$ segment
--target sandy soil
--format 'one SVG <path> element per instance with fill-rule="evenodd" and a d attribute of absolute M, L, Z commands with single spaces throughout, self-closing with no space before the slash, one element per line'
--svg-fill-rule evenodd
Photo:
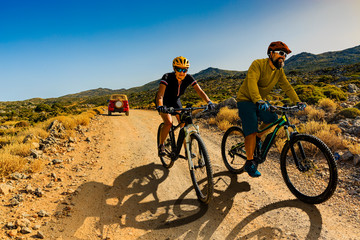
<path fill-rule="evenodd" d="M 182 159 L 178 160 L 171 169 L 165 169 L 157 156 L 156 139 L 157 128 L 162 118 L 154 111 L 132 110 L 129 117 L 123 114 L 110 116 L 102 115 L 93 120 L 88 131 L 81 139 L 87 138 L 91 141 L 78 141 L 74 150 L 58 157 L 65 160 L 60 167 L 50 166 L 42 172 L 37 174 L 30 180 L 33 186 L 47 186 L 51 181 L 54 185 L 46 191 L 43 197 L 26 197 L 22 204 L 16 207 L 4 207 L 0 208 L 3 223 L 9 222 L 10 217 L 14 220 L 25 213 L 32 225 L 41 224 L 39 231 L 48 239 L 275 239 L 360 239 L 359 220 L 359 206 L 356 199 L 350 199 L 344 190 L 338 189 L 333 197 L 323 204 L 311 205 L 300 202 L 290 193 L 282 179 L 277 160 L 268 159 L 260 168 L 262 177 L 254 179 L 245 174 L 235 175 L 229 174 L 222 163 L 220 145 L 223 133 L 201 123 L 200 130 L 212 161 L 215 187 L 214 200 L 207 206 L 200 205 L 193 189 L 186 161 Z M 35 213 L 43 209 L 50 215 L 40 219 Z M 35 229 L 31 234 L 17 234 L 32 239 L 36 233 Z M 59 181 L 52 181 L 51 173 L 55 173 Z"/>

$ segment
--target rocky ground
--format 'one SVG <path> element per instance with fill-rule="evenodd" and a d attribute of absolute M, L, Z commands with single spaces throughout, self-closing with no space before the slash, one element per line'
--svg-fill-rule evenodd
<path fill-rule="evenodd" d="M 259 168 L 263 175 L 257 179 L 249 178 L 246 174 L 232 175 L 227 172 L 221 159 L 220 144 L 223 132 L 205 124 L 198 120 L 203 138 L 208 149 L 213 167 L 215 186 L 214 200 L 207 207 L 201 206 L 196 199 L 185 160 L 178 160 L 170 170 L 163 169 L 157 156 L 156 147 L 156 133 L 160 118 L 155 111 L 132 110 L 129 117 L 122 115 L 109 116 L 100 115 L 93 119 L 89 127 L 83 129 L 79 128 L 75 137 L 61 140 L 62 127 L 58 125 L 54 125 L 52 138 L 41 141 L 39 146 L 42 150 L 33 151 L 33 157 L 42 157 L 47 163 L 42 171 L 29 175 L 16 173 L 0 182 L 1 199 L 0 214 L 0 239 L 176 239 L 359 239 L 360 231 L 357 227 L 360 223 L 359 209 L 360 193 L 360 169 L 348 161 L 338 161 L 339 175 L 339 185 L 333 197 L 325 203 L 317 205 L 305 204 L 295 199 L 284 183 L 276 159 L 269 159 Z"/>

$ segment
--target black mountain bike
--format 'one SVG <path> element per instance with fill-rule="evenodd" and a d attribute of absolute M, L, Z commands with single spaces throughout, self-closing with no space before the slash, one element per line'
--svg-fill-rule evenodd
<path fill-rule="evenodd" d="M 207 110 L 207 106 L 201 107 L 192 107 L 189 105 L 185 108 L 171 108 L 168 112 L 172 115 L 180 115 L 180 123 L 176 126 L 172 126 L 168 135 L 164 142 L 165 148 L 165 156 L 159 156 L 163 166 L 167 168 L 171 168 L 176 160 L 180 158 L 187 159 L 191 177 L 198 199 L 201 203 L 208 204 L 212 198 L 213 192 L 213 179 L 212 168 L 208 153 L 204 143 L 200 136 L 199 127 L 193 123 L 192 111 L 199 109 L 203 109 Z M 157 146 L 159 145 L 160 133 L 164 123 L 161 123 L 158 128 L 157 141 Z M 185 156 L 179 155 L 185 140 L 186 145 Z M 175 135 L 179 135 L 176 142 Z M 182 123 L 186 126 L 181 127 Z M 178 134 L 175 133 L 179 130 Z"/>
<path fill-rule="evenodd" d="M 270 106 L 270 110 L 282 116 L 280 118 L 265 128 L 257 132 L 261 133 L 275 126 L 274 131 L 268 134 L 263 142 L 257 140 L 254 158 L 258 160 L 258 164 L 264 162 L 269 151 L 280 128 L 284 127 L 287 139 L 281 151 L 280 160 L 281 173 L 286 184 L 292 193 L 300 200 L 307 203 L 316 204 L 321 203 L 329 199 L 333 194 L 336 188 L 338 180 L 338 174 L 334 156 L 332 152 L 323 141 L 316 137 L 311 135 L 298 133 L 295 126 L 291 124 L 288 117 L 288 113 L 300 111 L 299 107 L 295 106 L 290 107 Z M 221 146 L 222 156 L 225 165 L 230 172 L 238 174 L 244 172 L 244 165 L 246 161 L 246 155 L 244 142 L 245 138 L 242 129 L 238 126 L 233 126 L 226 131 L 223 137 Z M 291 133 L 289 127 L 293 129 Z"/>

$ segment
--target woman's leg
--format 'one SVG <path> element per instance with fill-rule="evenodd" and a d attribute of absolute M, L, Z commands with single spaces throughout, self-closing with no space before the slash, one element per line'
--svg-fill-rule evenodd
<path fill-rule="evenodd" d="M 171 128 L 172 124 L 172 118 L 170 114 L 164 113 L 160 113 L 161 118 L 162 117 L 164 124 L 163 128 L 161 129 L 160 138 L 159 142 L 161 145 L 165 143 L 164 142 Z"/>

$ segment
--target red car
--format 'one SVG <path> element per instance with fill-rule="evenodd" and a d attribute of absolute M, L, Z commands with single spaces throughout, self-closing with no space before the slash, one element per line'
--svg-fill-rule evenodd
<path fill-rule="evenodd" d="M 110 115 L 114 112 L 120 112 L 118 113 L 125 112 L 126 116 L 129 116 L 129 105 L 127 96 L 123 94 L 113 94 L 108 101 L 108 115 Z"/>

